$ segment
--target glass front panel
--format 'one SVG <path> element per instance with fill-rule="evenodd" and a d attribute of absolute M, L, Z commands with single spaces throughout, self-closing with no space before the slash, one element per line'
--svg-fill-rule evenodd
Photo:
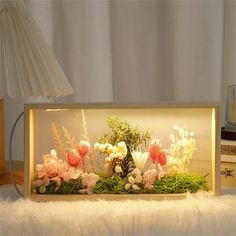
<path fill-rule="evenodd" d="M 33 169 L 31 179 L 32 191 L 38 194 L 166 194 L 203 191 L 212 190 L 212 164 L 215 153 L 214 140 L 215 124 L 213 108 L 146 108 L 106 109 L 78 108 L 70 109 L 36 109 L 31 109 L 33 135 L 29 144 L 32 150 L 31 163 L 33 163 Z"/>

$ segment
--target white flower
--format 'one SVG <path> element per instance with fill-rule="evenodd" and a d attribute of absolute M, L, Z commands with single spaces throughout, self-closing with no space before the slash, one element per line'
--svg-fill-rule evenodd
<path fill-rule="evenodd" d="M 90 149 L 90 143 L 89 142 L 85 140 L 81 140 L 79 143 L 79 146 L 85 146 Z"/>
<path fill-rule="evenodd" d="M 133 170 L 130 174 L 132 178 L 133 176 L 135 183 L 141 183 L 142 182 L 142 178 L 141 171 L 137 168 L 133 169 Z"/>
<path fill-rule="evenodd" d="M 185 129 L 181 128 L 179 130 L 179 136 L 182 138 L 184 138 L 185 134 L 184 130 Z"/>
<path fill-rule="evenodd" d="M 99 143 L 95 143 L 94 146 L 95 151 L 96 150 L 100 150 L 100 144 Z"/>
<path fill-rule="evenodd" d="M 117 147 L 121 147 L 126 148 L 126 146 L 125 142 L 122 141 L 118 143 L 117 146 Z"/>
<path fill-rule="evenodd" d="M 55 158 L 57 157 L 57 153 L 55 149 L 53 149 L 50 151 L 50 155 Z"/>
<path fill-rule="evenodd" d="M 113 153 L 112 152 L 109 156 L 110 159 L 112 159 L 116 158 L 116 155 Z"/>
<path fill-rule="evenodd" d="M 189 135 L 188 131 L 186 129 L 185 131 L 185 137 L 188 137 Z"/>
<path fill-rule="evenodd" d="M 121 153 L 119 152 L 117 152 L 116 155 L 117 158 L 121 160 L 123 160 L 125 156 Z"/>
<path fill-rule="evenodd" d="M 88 174 L 86 171 L 85 173 L 84 173 L 81 175 L 82 179 L 82 184 L 87 187 L 85 190 L 88 194 L 91 194 L 94 187 L 99 180 L 100 179 L 99 176 L 93 173 Z"/>
<path fill-rule="evenodd" d="M 76 169 L 72 167 L 68 170 L 68 172 L 70 179 L 77 179 L 80 175 L 80 174 L 83 172 L 78 169 Z"/>
<path fill-rule="evenodd" d="M 134 183 L 136 183 L 134 178 L 131 176 L 128 178 L 128 182 L 125 186 L 125 188 L 127 191 L 130 187 L 131 188 L 135 190 L 139 190 L 140 188 Z"/>
<path fill-rule="evenodd" d="M 115 168 L 115 172 L 118 173 L 122 173 L 122 170 L 120 166 L 118 164 Z"/>
<path fill-rule="evenodd" d="M 143 178 L 142 177 L 141 175 L 137 175 L 135 178 L 135 182 L 137 183 L 141 183 Z"/>
<path fill-rule="evenodd" d="M 138 168 L 134 168 L 136 169 L 132 169 L 134 170 L 130 173 L 133 175 L 140 175 L 141 173 L 141 172 Z"/>
<path fill-rule="evenodd" d="M 44 171 L 44 166 L 41 164 L 37 164 L 36 167 L 36 171 L 39 172 Z"/>
<path fill-rule="evenodd" d="M 124 158 L 127 154 L 127 149 L 126 144 L 122 141 L 123 142 L 119 142 L 117 145 L 117 152 L 121 153 L 122 157 Z"/>
<path fill-rule="evenodd" d="M 176 132 L 176 136 L 172 134 L 170 137 L 171 144 L 168 151 L 168 164 L 170 168 L 170 170 L 173 170 L 174 165 L 175 166 L 179 173 L 179 170 L 187 170 L 186 166 L 189 164 L 193 154 L 194 150 L 196 150 L 196 146 L 195 142 L 194 133 L 187 130 L 187 128 L 179 128 L 174 130 L 178 131 Z"/>
<path fill-rule="evenodd" d="M 133 159 L 136 167 L 137 168 L 142 171 L 144 168 L 148 158 L 149 154 L 148 152 L 144 152 L 144 153 L 136 151 L 135 151 L 131 153 Z"/>
<path fill-rule="evenodd" d="M 101 152 L 104 152 L 106 148 L 106 144 L 100 144 L 99 149 Z"/>
<path fill-rule="evenodd" d="M 110 144 L 107 146 L 107 150 L 109 154 L 112 154 L 116 152 L 116 147 L 115 147 Z"/>
<path fill-rule="evenodd" d="M 169 137 L 170 140 L 173 144 L 175 141 L 175 137 L 172 133 Z"/>
<path fill-rule="evenodd" d="M 179 131 L 179 127 L 178 126 L 174 126 L 173 129 L 177 131 L 178 129 Z"/>

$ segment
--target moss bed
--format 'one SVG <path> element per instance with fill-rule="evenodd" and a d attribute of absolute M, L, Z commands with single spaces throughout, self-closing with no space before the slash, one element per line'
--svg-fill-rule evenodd
<path fill-rule="evenodd" d="M 202 175 L 189 173 L 187 174 L 183 174 L 167 175 L 160 180 L 155 180 L 153 189 L 144 189 L 143 183 L 137 184 L 140 188 L 140 190 L 134 190 L 130 188 L 129 190 L 125 190 L 125 185 L 127 182 L 127 178 L 122 178 L 116 175 L 110 177 L 106 177 L 100 174 L 100 179 L 97 183 L 93 190 L 94 194 L 177 194 L 189 192 L 191 193 L 195 193 L 198 191 L 208 191 L 208 187 L 206 177 Z M 55 182 L 50 181 L 52 182 L 46 187 L 46 191 L 42 194 L 80 194 L 80 190 L 84 188 L 82 187 L 81 179 L 72 180 L 67 182 L 62 181 L 60 187 L 56 190 L 57 187 Z M 35 191 L 40 194 L 39 192 L 39 188 L 35 186 Z"/>

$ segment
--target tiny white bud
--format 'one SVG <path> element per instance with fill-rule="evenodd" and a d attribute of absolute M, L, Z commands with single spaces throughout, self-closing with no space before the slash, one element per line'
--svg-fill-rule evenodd
<path fill-rule="evenodd" d="M 51 156 L 55 158 L 56 156 L 57 158 L 57 153 L 55 149 L 52 149 L 50 153 Z"/>

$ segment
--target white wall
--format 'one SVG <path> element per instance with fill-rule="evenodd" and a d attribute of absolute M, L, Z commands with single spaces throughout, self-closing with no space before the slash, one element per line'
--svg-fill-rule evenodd
<path fill-rule="evenodd" d="M 236 19 L 236 1 L 81 1 L 27 0 L 28 7 L 39 26 L 47 42 L 54 52 L 75 91 L 73 95 L 66 98 L 52 100 L 58 102 L 130 102 L 134 101 L 155 102 L 166 100 L 171 101 L 217 101 L 223 103 L 222 118 L 224 118 L 225 93 L 227 85 L 236 83 Z M 8 142 L 11 128 L 17 116 L 23 109 L 24 102 L 46 102 L 50 100 L 41 98 L 33 99 L 28 100 L 20 99 L 15 100 L 5 99 L 5 119 L 6 159 L 8 155 Z M 14 159 L 23 160 L 23 126 L 22 121 L 15 136 L 14 151 Z"/>

